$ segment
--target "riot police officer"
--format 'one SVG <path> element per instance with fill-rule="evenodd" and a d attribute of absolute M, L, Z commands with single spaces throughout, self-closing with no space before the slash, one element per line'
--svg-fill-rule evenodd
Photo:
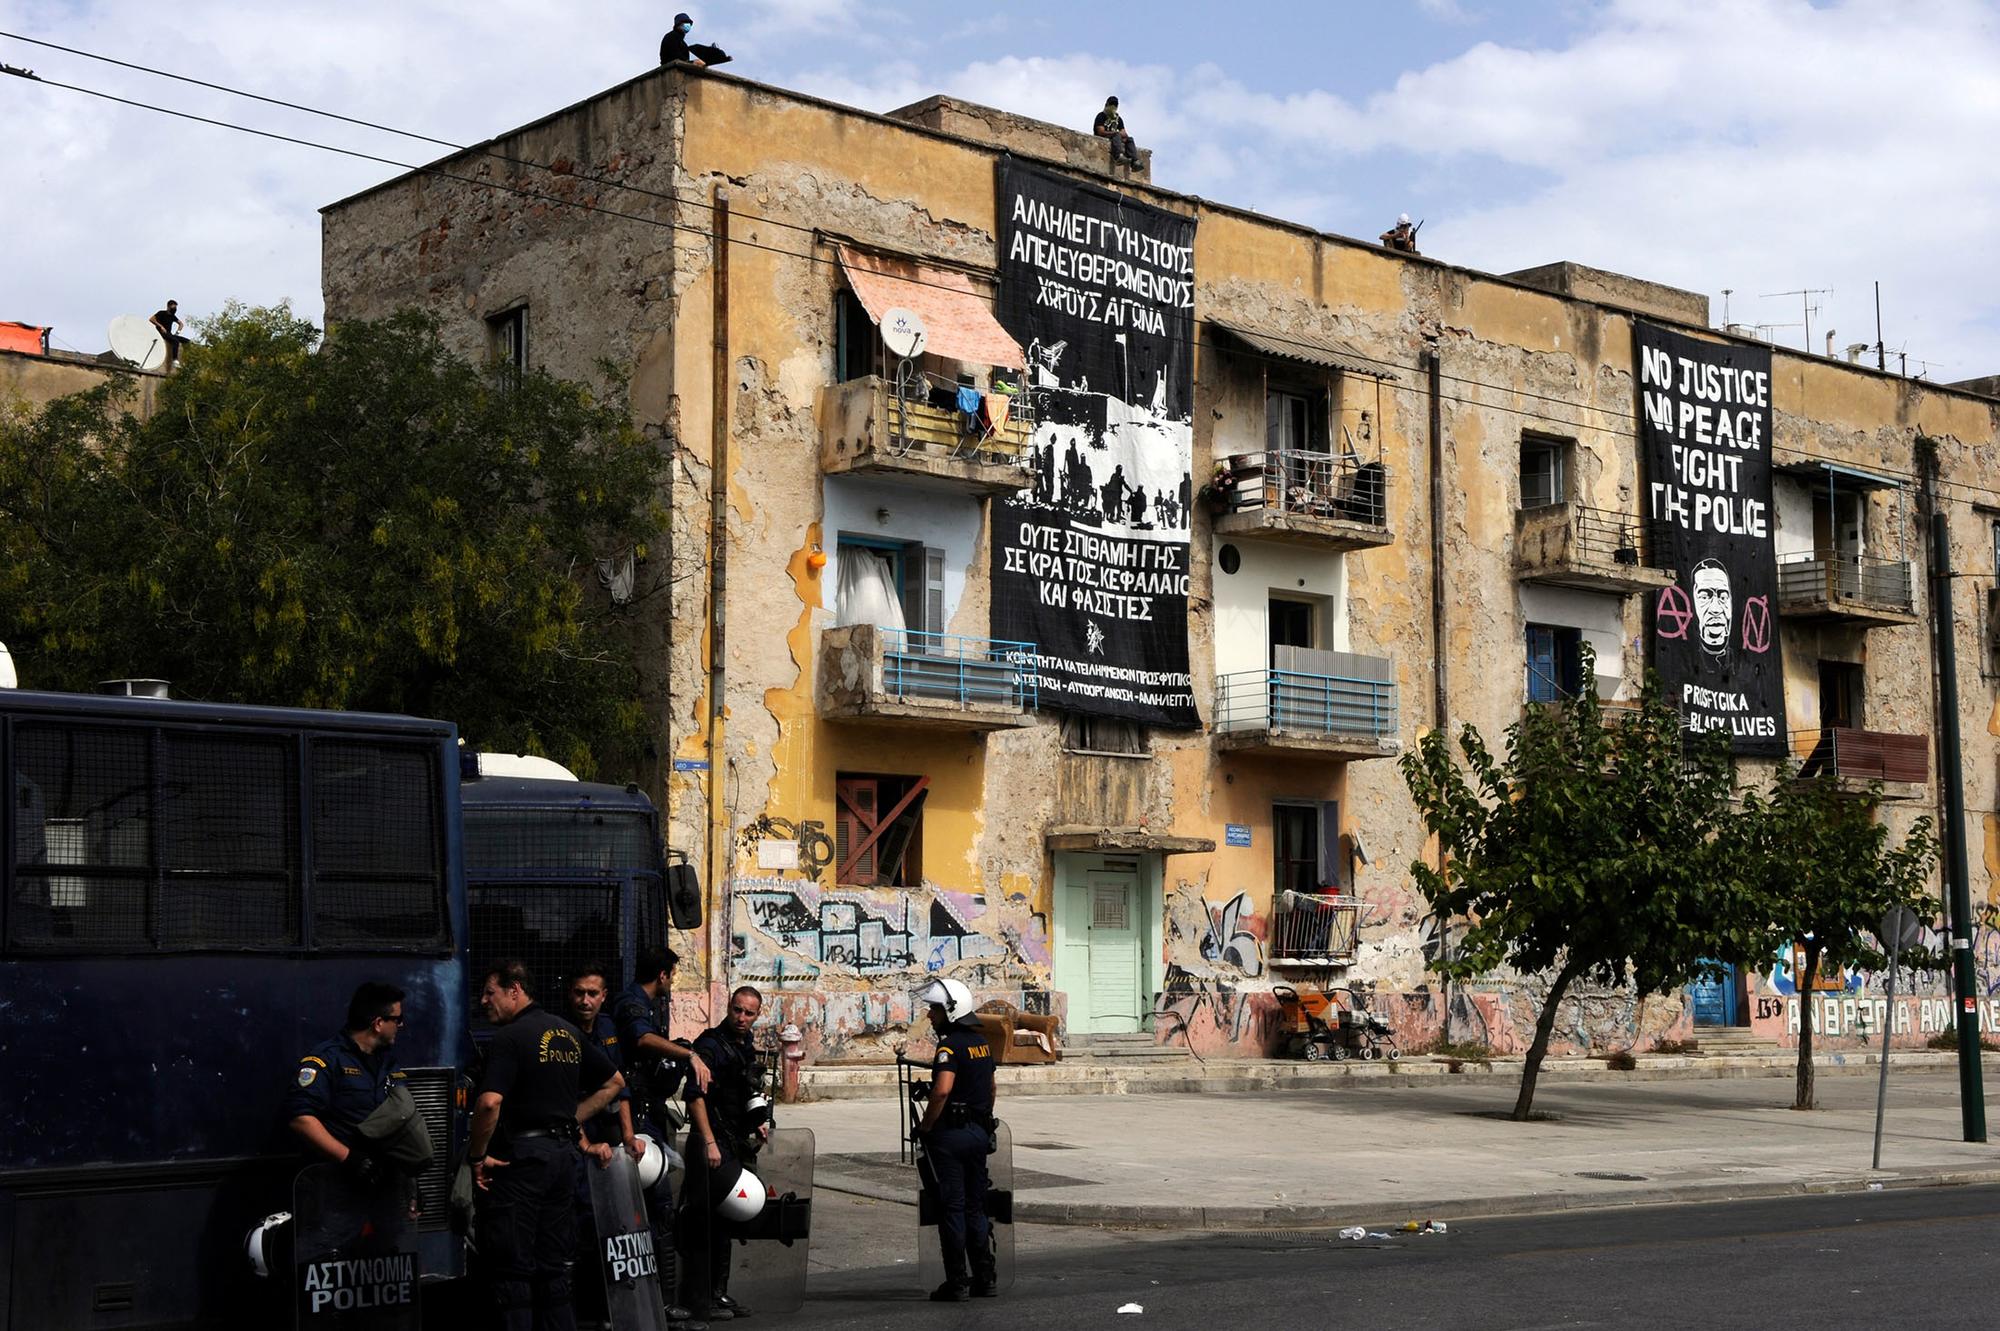
<path fill-rule="evenodd" d="M 692 1315 L 713 1322 L 750 1316 L 750 1310 L 727 1294 L 731 1239 L 718 1220 L 717 1209 L 743 1169 L 751 1167 L 769 1131 L 768 1107 L 760 1111 L 753 1103 L 763 1101 L 762 1070 L 751 1033 L 761 1012 L 761 994 L 752 986 L 741 986 L 731 994 L 726 1020 L 697 1037 L 692 1052 L 713 1074 L 707 1085 L 692 1081 L 685 1090 L 691 1123 L 686 1152 L 685 1202 L 691 1213 L 682 1243 L 689 1256 L 685 1272 Z"/>
<path fill-rule="evenodd" d="M 480 1004 L 497 1030 L 487 1044 L 468 1145 L 478 1197 L 477 1226 L 480 1254 L 504 1331 L 575 1331 L 568 1271 L 575 1241 L 574 1199 L 581 1124 L 602 1112 L 624 1086 L 622 1078 L 600 1051 L 572 1025 L 535 1004 L 532 978 L 524 962 L 507 960 L 492 963 L 483 974 Z"/>
<path fill-rule="evenodd" d="M 604 1008 L 608 992 L 608 966 L 593 961 L 579 966 L 571 975 L 568 990 L 568 1017 L 622 1075 L 626 1072 L 624 1034 Z M 631 1077 L 607 1109 L 583 1125 L 585 1140 L 623 1149 L 637 1162 L 645 1150 L 660 1150 L 670 1139 L 641 1107 L 635 1110 Z M 648 1215 L 656 1240 L 656 1254 L 672 1252 L 672 1195 L 668 1170 L 662 1166 L 657 1182 L 647 1192 Z M 687 1310 L 673 1304 L 670 1296 L 664 1314 L 673 1331 L 706 1331 L 705 1324 L 691 1321 Z M 590 1193 L 580 1179 L 577 1193 L 580 1217 L 591 1215 Z M 651 1146 L 640 1140 L 640 1133 L 651 1139 Z"/>
<path fill-rule="evenodd" d="M 929 981 L 916 996 L 927 1005 L 937 1040 L 930 1096 L 917 1130 L 924 1164 L 939 1204 L 939 1238 L 946 1279 L 930 1296 L 933 1301 L 956 1302 L 997 1295 L 997 1275 L 987 1205 L 989 1182 L 987 1157 L 994 1148 L 994 1060 L 987 1036 L 973 1017 L 973 998 L 968 988 L 956 979 L 941 977 Z"/>
<path fill-rule="evenodd" d="M 358 1127 L 385 1101 L 392 1086 L 405 1080 L 405 1073 L 398 1067 L 394 1047 L 404 1021 L 404 990 L 390 984 L 372 981 L 361 984 L 352 995 L 342 1032 L 313 1047 L 301 1058 L 285 1100 L 284 1112 L 292 1131 L 316 1154 L 343 1167 L 357 1184 L 368 1190 L 382 1185 L 390 1175 L 380 1158 L 365 1146 Z"/>

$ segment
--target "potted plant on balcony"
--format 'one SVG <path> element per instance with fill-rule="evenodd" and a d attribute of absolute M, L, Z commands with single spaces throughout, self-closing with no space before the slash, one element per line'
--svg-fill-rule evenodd
<path fill-rule="evenodd" d="M 1211 517 L 1219 516 L 1229 511 L 1232 504 L 1235 476 L 1226 463 L 1219 462 L 1215 464 L 1212 476 L 1197 490 L 1197 498 L 1204 503 Z"/>

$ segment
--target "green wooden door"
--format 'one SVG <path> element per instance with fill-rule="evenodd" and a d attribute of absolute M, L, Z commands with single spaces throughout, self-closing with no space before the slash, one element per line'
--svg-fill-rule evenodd
<path fill-rule="evenodd" d="M 1093 870 L 1087 874 L 1078 894 L 1087 919 L 1088 959 L 1087 1031 L 1112 1033 L 1140 1031 L 1144 1007 L 1142 994 L 1143 896 L 1136 873 Z"/>

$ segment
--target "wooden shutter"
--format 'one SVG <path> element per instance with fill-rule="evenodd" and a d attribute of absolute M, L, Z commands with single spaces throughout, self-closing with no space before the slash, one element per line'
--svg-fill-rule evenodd
<path fill-rule="evenodd" d="M 836 784 L 835 865 L 842 870 L 849 864 L 851 847 L 861 845 L 873 830 L 879 807 L 879 781 L 875 778 L 842 778 Z M 877 874 L 877 846 L 869 846 L 862 853 L 851 873 L 841 873 L 841 881 L 863 885 L 875 883 Z"/>
<path fill-rule="evenodd" d="M 901 593 L 906 628 L 913 634 L 942 634 L 945 630 L 944 594 L 945 556 L 942 550 L 913 542 L 903 548 Z M 912 649 L 922 650 L 925 645 L 921 640 L 912 640 Z"/>
<path fill-rule="evenodd" d="M 1318 805 L 1318 879 L 1321 887 L 1332 889 L 1342 885 L 1340 857 L 1339 801 L 1324 801 Z"/>

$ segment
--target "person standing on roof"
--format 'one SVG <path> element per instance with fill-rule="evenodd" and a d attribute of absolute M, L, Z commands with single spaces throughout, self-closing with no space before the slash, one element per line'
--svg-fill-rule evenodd
<path fill-rule="evenodd" d="M 1111 164 L 1115 166 L 1122 160 L 1135 167 L 1140 164 L 1138 150 L 1123 121 L 1118 109 L 1119 99 L 1111 95 L 1093 122 L 1093 135 L 1109 139 L 1111 148 Z"/>

